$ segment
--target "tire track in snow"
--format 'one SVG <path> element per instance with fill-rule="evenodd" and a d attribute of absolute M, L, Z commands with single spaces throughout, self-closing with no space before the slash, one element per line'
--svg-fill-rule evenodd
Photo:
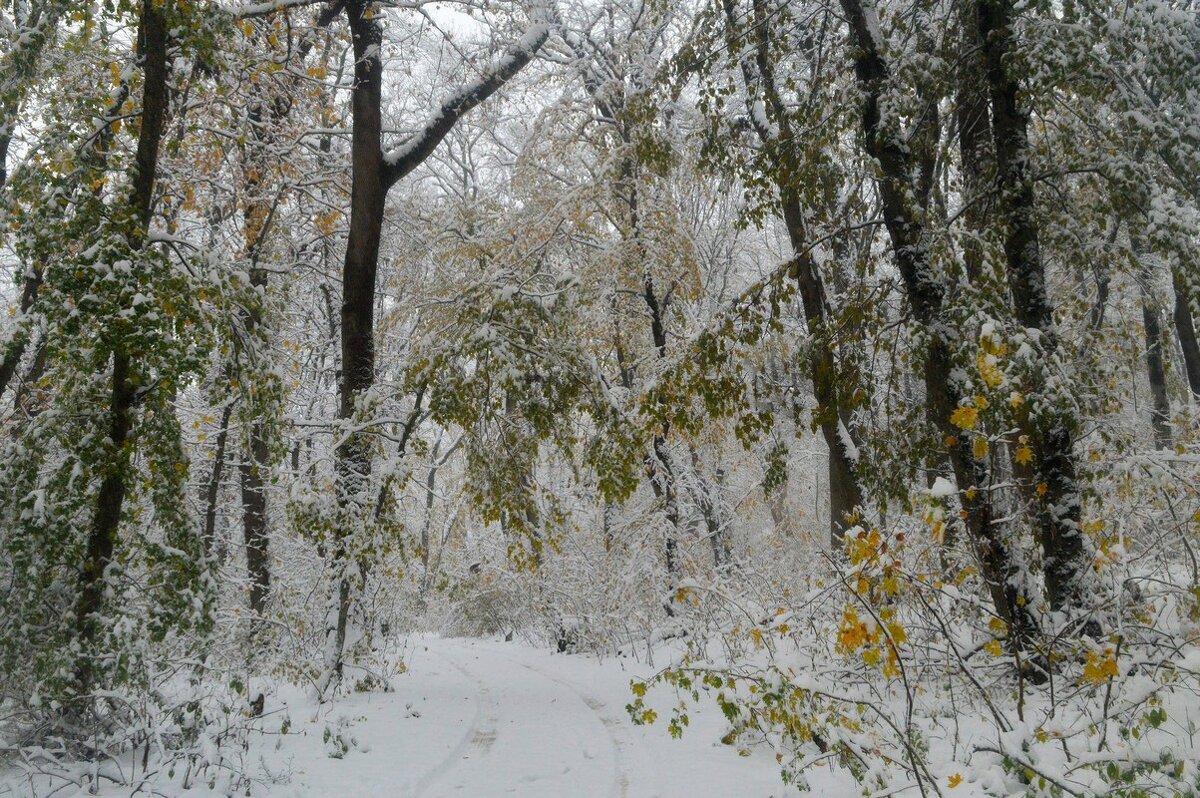
<path fill-rule="evenodd" d="M 495 710 L 496 705 L 487 686 L 458 663 L 434 647 L 426 646 L 426 650 L 432 653 L 464 676 L 472 686 L 475 693 L 475 713 L 466 730 L 459 741 L 446 756 L 420 778 L 412 789 L 412 798 L 418 798 L 426 794 L 434 786 L 458 767 L 469 750 L 476 746 L 485 752 L 489 751 L 497 736 L 496 729 L 496 713 L 491 711 L 485 719 L 484 712 L 485 704 Z"/>
<path fill-rule="evenodd" d="M 613 757 L 614 785 L 609 798 L 628 798 L 631 788 L 630 773 L 623 761 L 631 755 L 640 758 L 641 754 L 623 721 L 611 715 L 607 704 L 584 690 L 577 685 L 542 670 L 534 665 L 514 657 L 502 650 L 494 649 L 499 656 L 533 673 L 546 680 L 556 683 L 577 697 L 599 721 L 603 727 L 610 742 Z M 640 769 L 646 773 L 654 773 L 653 767 Z"/>
<path fill-rule="evenodd" d="M 568 713 L 565 726 L 550 731 L 559 733 L 555 745 L 563 746 L 562 733 L 570 732 L 577 740 L 584 765 L 595 758 L 588 750 L 588 739 L 603 739 L 611 751 L 610 786 L 606 794 L 586 789 L 584 784 L 567 780 L 572 768 L 569 763 L 560 773 L 550 776 L 551 780 L 563 782 L 556 795 L 605 795 L 609 798 L 629 798 L 631 785 L 629 774 L 622 765 L 623 756 L 630 748 L 619 739 L 613 729 L 620 729 L 620 723 L 604 713 L 605 703 L 582 692 L 571 684 L 511 656 L 499 648 L 485 643 L 462 648 L 444 639 L 439 642 L 441 646 L 451 646 L 450 651 L 441 650 L 438 654 L 475 683 L 480 692 L 488 692 L 488 682 L 472 673 L 470 668 L 454 661 L 454 654 L 475 659 L 496 657 L 516 666 L 535 678 L 531 683 L 555 685 L 557 689 L 538 688 L 535 693 L 545 701 L 544 711 L 538 711 L 538 717 L 548 719 L 558 698 L 551 697 L 556 692 L 582 704 L 587 713 Z M 519 725 L 510 705 L 509 723 L 515 733 L 512 737 L 501 735 L 499 741 L 519 745 L 546 735 L 546 729 Z M 460 766 L 479 768 L 479 761 L 467 762 L 462 756 L 466 748 L 449 756 L 439 767 L 439 772 L 425 787 L 442 782 L 442 777 L 459 770 Z M 497 669 L 491 684 L 503 693 L 504 688 L 528 687 L 517 680 L 503 681 L 504 669 Z M 486 757 L 498 737 L 493 730 L 490 735 L 479 739 L 479 746 Z M 531 788 L 534 782 L 546 779 L 547 775 L 537 776 L 530 774 L 520 778 L 520 784 Z M 599 728 L 592 727 L 591 732 L 578 722 L 578 718 L 592 716 Z M 499 728 L 501 718 L 490 718 L 493 729 Z M 473 737 L 480 737 L 479 729 L 467 733 Z M 497 790 L 500 786 L 493 782 L 488 786 Z M 515 786 L 509 793 L 520 794 Z"/>

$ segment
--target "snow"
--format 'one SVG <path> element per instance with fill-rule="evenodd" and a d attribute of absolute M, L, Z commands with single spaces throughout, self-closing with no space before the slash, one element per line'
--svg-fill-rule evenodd
<path fill-rule="evenodd" d="M 940 476 L 935 479 L 933 484 L 929 489 L 929 495 L 934 498 L 946 498 L 955 495 L 957 492 L 954 486 L 950 481 Z"/>
<path fill-rule="evenodd" d="M 726 729 L 718 708 L 708 705 L 690 713 L 691 723 L 680 740 L 670 738 L 663 719 L 650 726 L 633 726 L 624 707 L 633 700 L 629 682 L 652 675 L 654 669 L 628 659 L 554 654 L 517 642 L 433 637 L 414 637 L 403 658 L 407 671 L 392 679 L 393 692 L 352 693 L 322 707 L 296 687 L 269 688 L 265 708 L 267 734 L 255 735 L 239 765 L 254 783 L 233 793 L 272 798 L 427 798 L 514 796 L 525 798 L 654 798 L 779 798 L 801 794 L 783 785 L 774 758 L 764 751 L 745 757 L 718 741 Z M 176 779 L 155 785 L 164 795 L 224 795 L 229 788 L 219 765 L 213 791 L 205 774 L 185 793 Z M 128 789 L 103 788 L 100 795 L 128 795 Z M 222 755 L 209 745 L 204 757 L 216 762 Z M 276 734 L 285 716 L 289 720 L 287 734 Z M 659 692 L 659 704 L 670 705 L 671 695 Z M 57 795 L 86 795 L 64 790 Z"/>

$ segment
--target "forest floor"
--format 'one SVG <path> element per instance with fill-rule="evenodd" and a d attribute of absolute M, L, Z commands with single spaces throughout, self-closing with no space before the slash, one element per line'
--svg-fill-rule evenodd
<path fill-rule="evenodd" d="M 100 796 L 256 796 L 262 798 L 632 798 L 780 798 L 802 794 L 781 782 L 778 764 L 765 748 L 742 752 L 719 741 L 727 729 L 719 709 L 712 702 L 689 708 L 690 723 L 680 740 L 669 736 L 665 717 L 652 725 L 634 726 L 624 706 L 633 700 L 629 682 L 652 675 L 654 668 L 630 658 L 556 654 L 518 642 L 415 635 L 404 643 L 392 657 L 402 672 L 389 678 L 390 689 L 351 693 L 332 703 L 318 704 L 309 690 L 284 684 L 252 685 L 252 692 L 266 692 L 264 714 L 244 744 L 203 739 L 198 759 L 150 768 L 145 775 L 136 755 L 118 765 L 124 786 L 101 776 Z M 74 777 L 49 779 L 0 771 L 0 796 L 89 796 L 81 764 Z M 848 772 L 819 769 L 807 777 L 813 793 L 833 798 L 859 794 Z M 651 689 L 658 709 L 669 712 L 672 695 Z"/>

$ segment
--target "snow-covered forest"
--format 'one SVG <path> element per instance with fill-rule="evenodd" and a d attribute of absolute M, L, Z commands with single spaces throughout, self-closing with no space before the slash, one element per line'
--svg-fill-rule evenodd
<path fill-rule="evenodd" d="M 1200 2 L 1177 0 L 0 0 L 0 350 L 0 796 L 159 795 L 791 796 L 1197 796 L 1200 774 Z"/>

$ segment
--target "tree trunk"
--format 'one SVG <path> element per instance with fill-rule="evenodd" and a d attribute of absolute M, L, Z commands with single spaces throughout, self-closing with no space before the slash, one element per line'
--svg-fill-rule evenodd
<path fill-rule="evenodd" d="M 79 604 L 76 613 L 80 643 L 80 654 L 76 675 L 80 694 L 89 693 L 93 687 L 93 646 L 99 633 L 107 567 L 111 563 L 126 492 L 131 453 L 126 444 L 132 425 L 137 382 L 130 354 L 118 348 L 113 353 L 109 432 L 111 456 L 104 469 L 86 549 L 86 558 L 80 577 Z M 143 0 L 139 24 L 138 43 L 144 78 L 142 113 L 130 202 L 139 236 L 144 238 L 150 222 L 159 148 L 168 104 L 168 30 L 161 10 L 155 0 Z"/>
<path fill-rule="evenodd" d="M 250 586 L 249 603 L 253 615 L 262 616 L 270 590 L 269 523 L 264 480 L 271 467 L 267 425 L 262 413 L 252 407 L 248 431 L 239 468 L 242 506 L 243 535 Z M 262 325 L 262 304 L 267 300 L 268 272 L 259 265 L 271 221 L 272 207 L 262 195 L 263 174 L 269 154 L 262 151 L 274 138 L 264 118 L 264 103 L 261 99 L 249 108 L 248 119 L 255 145 L 244 169 L 247 198 L 243 216 L 243 224 L 249 262 L 250 285 L 255 295 L 243 316 L 246 340 L 253 345 L 255 333 Z M 268 113 L 272 127 L 278 121 L 279 113 Z M 247 359 L 252 363 L 256 353 L 250 352 Z M 268 100 L 271 108 L 278 108 L 277 104 Z"/>
<path fill-rule="evenodd" d="M 990 125 L 987 97 L 979 88 L 983 83 L 985 68 L 979 46 L 978 21 L 971 6 L 964 5 L 960 12 L 960 17 L 963 64 L 960 70 L 956 114 L 962 183 L 963 221 L 968 234 L 963 246 L 964 267 L 968 281 L 977 286 L 983 276 L 983 242 L 979 237 L 986 226 L 987 165 L 992 156 L 988 142 Z"/>
<path fill-rule="evenodd" d="M 1149 264 L 1150 255 L 1143 241 L 1136 237 L 1131 240 L 1134 257 L 1138 258 L 1147 373 L 1152 397 L 1150 417 L 1156 449 L 1163 450 L 1170 448 L 1172 441 L 1171 412 L 1164 361 L 1161 309 L 1153 294 L 1153 274 Z"/>
<path fill-rule="evenodd" d="M 1174 305 L 1173 318 L 1175 327 L 1183 354 L 1184 368 L 1194 403 L 1200 403 L 1200 344 L 1198 340 L 1188 288 L 1182 270 L 1178 269 L 1173 276 Z"/>
<path fill-rule="evenodd" d="M 267 524 L 267 505 L 264 484 L 265 464 L 270 460 L 266 440 L 252 428 L 248 447 L 249 461 L 244 459 L 240 464 L 241 491 L 244 537 L 248 573 L 250 580 L 249 602 L 251 611 L 257 616 L 262 616 L 270 590 L 271 576 L 269 556 L 269 540 Z"/>
<path fill-rule="evenodd" d="M 362 0 L 345 3 L 355 56 L 354 83 L 351 94 L 352 128 L 351 149 L 352 171 L 350 228 L 343 268 L 343 296 L 340 319 L 342 373 L 339 394 L 339 419 L 353 425 L 360 399 L 374 384 L 374 319 L 375 287 L 385 199 L 381 112 L 382 78 L 382 28 L 369 14 L 370 3 Z M 350 601 L 352 555 L 347 549 L 348 529 L 338 528 L 332 550 L 335 585 L 335 597 L 327 630 L 327 679 L 340 683 Z M 370 442 L 364 432 L 347 433 L 336 451 L 337 497 L 347 519 L 363 515 L 371 467 Z"/>
<path fill-rule="evenodd" d="M 355 62 L 351 101 L 351 200 L 350 227 L 343 268 L 340 321 L 342 374 L 339 389 L 339 418 L 350 426 L 358 416 L 360 401 L 375 383 L 374 316 L 376 274 L 387 190 L 426 160 L 462 116 L 490 97 L 530 62 L 549 34 L 549 24 L 537 22 L 495 67 L 446 100 L 425 127 L 405 142 L 400 151 L 384 156 L 381 111 L 382 83 L 382 28 L 371 0 L 348 0 L 330 5 L 330 10 L 344 6 L 352 37 Z M 322 691 L 340 682 L 350 603 L 352 554 L 347 548 L 349 529 L 341 525 L 336 532 L 332 553 L 336 584 L 326 630 L 326 670 Z M 338 501 L 345 518 L 366 518 L 371 464 L 370 438 L 365 432 L 348 432 L 335 453 Z"/>
<path fill-rule="evenodd" d="M 1018 105 L 1018 82 L 1008 74 L 1007 63 L 1013 48 L 1013 8 L 1010 0 L 981 0 L 977 4 L 979 33 L 984 46 L 991 100 L 997 172 L 1004 218 L 1007 224 L 1004 245 L 1007 278 L 1017 321 L 1025 328 L 1040 331 L 1040 362 L 1036 363 L 1030 394 L 1027 428 L 1035 454 L 1034 470 L 1037 478 L 1036 523 L 1043 556 L 1047 598 L 1053 611 L 1083 607 L 1087 591 L 1082 582 L 1091 564 L 1081 526 L 1082 504 L 1073 445 L 1077 422 L 1070 402 L 1055 393 L 1051 376 L 1058 340 L 1039 244 L 1026 111 Z"/>

